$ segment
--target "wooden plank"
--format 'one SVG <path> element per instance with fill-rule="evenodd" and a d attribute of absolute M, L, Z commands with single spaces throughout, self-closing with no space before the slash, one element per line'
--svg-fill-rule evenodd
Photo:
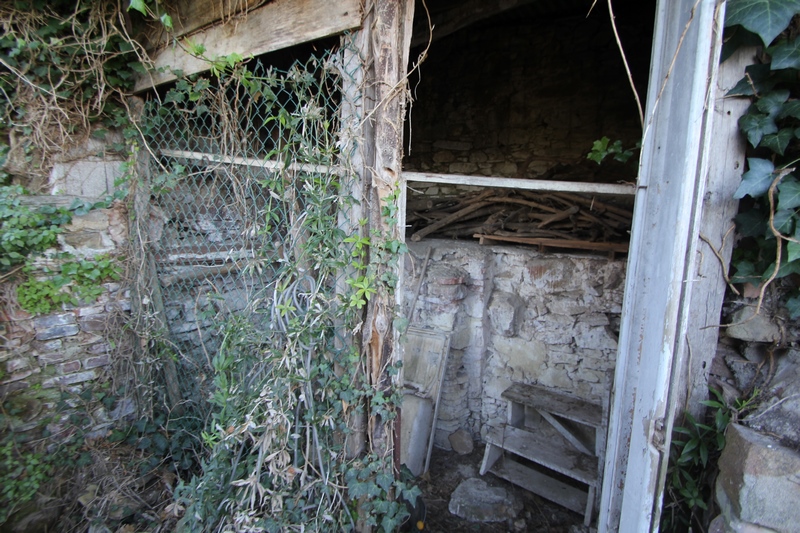
<path fill-rule="evenodd" d="M 293 161 L 288 163 L 276 160 L 265 160 L 254 158 L 224 156 L 202 152 L 198 152 L 174 150 L 161 150 L 160 155 L 168 157 L 198 161 L 208 164 L 217 163 L 230 164 L 264 169 L 271 171 L 279 171 L 288 170 L 296 172 L 318 173 L 325 174 L 341 174 L 344 172 L 339 166 L 333 166 L 303 163 Z"/>
<path fill-rule="evenodd" d="M 416 172 L 402 172 L 403 177 L 409 182 L 417 182 L 507 188 L 535 191 L 552 192 L 560 192 L 630 196 L 635 194 L 635 184 L 618 184 L 575 182 L 495 177 L 474 176 L 451 174 L 443 174 Z"/>
<path fill-rule="evenodd" d="M 235 21 L 201 30 L 190 37 L 191 44 L 205 46 L 205 57 L 213 59 L 235 53 L 245 57 L 258 55 L 337 34 L 360 27 L 361 21 L 361 0 L 356 0 L 276 0 L 251 11 L 244 17 Z M 137 79 L 134 91 L 141 91 L 175 79 L 172 71 L 178 69 L 186 75 L 210 70 L 209 62 L 191 55 L 186 51 L 187 43 L 183 41 L 163 48 L 153 54 L 153 70 Z"/>
<path fill-rule="evenodd" d="M 507 242 L 557 248 L 589 250 L 594 251 L 628 253 L 629 245 L 625 243 L 615 243 L 586 241 L 563 239 L 534 238 L 479 234 L 474 234 L 473 237 L 481 240 L 482 245 L 484 240 L 490 241 Z"/>
<path fill-rule="evenodd" d="M 706 193 L 703 199 L 703 212 L 699 234 L 705 241 L 698 248 L 698 264 L 692 288 L 689 323 L 693 326 L 688 331 L 682 359 L 684 363 L 682 370 L 687 380 L 687 388 L 679 391 L 678 410 L 686 409 L 698 420 L 702 420 L 707 407 L 699 402 L 708 399 L 708 378 L 717 349 L 719 329 L 712 326 L 720 323 L 722 306 L 726 287 L 722 265 L 715 254 L 716 250 L 725 266 L 730 263 L 735 236 L 731 230 L 739 203 L 734 197 L 744 166 L 746 141 L 739 131 L 737 122 L 750 105 L 750 98 L 733 98 L 724 96 L 741 78 L 746 66 L 752 63 L 756 52 L 754 48 L 742 48 L 720 66 L 720 73 L 716 88 L 713 131 L 709 153 L 713 154 L 706 180 Z"/>
<path fill-rule="evenodd" d="M 593 451 L 589 450 L 588 446 L 584 444 L 579 436 L 552 414 L 542 410 L 540 412 L 541 416 L 565 438 L 569 442 L 577 449 L 583 453 L 589 455 L 593 455 Z"/>
<path fill-rule="evenodd" d="M 568 477 L 575 479 L 584 483 L 591 484 L 597 481 L 597 470 L 596 457 L 581 453 L 573 447 L 555 431 L 540 431 L 532 432 L 512 427 L 507 425 L 505 428 L 493 428 L 487 433 L 485 441 L 490 444 L 500 447 L 507 451 L 546 467 Z"/>
<path fill-rule="evenodd" d="M 538 471 L 505 457 L 502 461 L 496 463 L 490 472 L 512 483 L 575 512 L 583 514 L 586 509 L 589 493 L 585 491 L 562 482 Z"/>
<path fill-rule="evenodd" d="M 173 30 L 171 35 L 164 30 L 162 24 L 154 25 L 155 29 L 147 32 L 147 37 L 151 45 L 157 43 L 162 44 L 171 37 L 180 37 L 214 23 L 226 21 L 234 16 L 247 16 L 248 12 L 270 1 L 271 0 L 173 0 L 169 2 L 160 3 L 160 7 L 173 19 Z"/>
<path fill-rule="evenodd" d="M 694 278 L 695 246 L 704 191 L 705 170 L 702 155 L 708 144 L 718 61 L 717 45 L 721 42 L 724 2 L 717 0 L 676 0 L 657 2 L 654 40 L 641 155 L 639 182 L 636 195 L 617 356 L 615 382 L 598 526 L 599 533 L 622 531 L 657 531 L 670 443 L 671 413 L 674 407 L 670 391 L 685 388 L 685 380 L 674 369 L 679 368 L 679 345 L 686 336 L 690 293 Z"/>
<path fill-rule="evenodd" d="M 540 411 L 548 412 L 573 421 L 594 427 L 602 427 L 602 406 L 539 386 L 519 383 L 515 383 L 500 395 L 504 399 L 532 407 Z"/>
<path fill-rule="evenodd" d="M 479 471 L 481 476 L 486 474 L 495 464 L 503 455 L 503 450 L 501 447 L 487 443 L 485 449 L 484 457 Z"/>

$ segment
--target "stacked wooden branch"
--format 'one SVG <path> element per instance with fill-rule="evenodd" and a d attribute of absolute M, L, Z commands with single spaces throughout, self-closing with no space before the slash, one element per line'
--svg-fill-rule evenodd
<path fill-rule="evenodd" d="M 416 241 L 429 236 L 452 238 L 478 238 L 482 242 L 502 242 L 535 245 L 542 249 L 551 247 L 626 253 L 632 216 L 630 209 L 591 197 L 572 193 L 554 192 L 546 193 L 504 189 L 487 189 L 482 192 L 466 195 L 434 198 L 418 196 L 409 198 L 407 206 L 407 221 L 411 228 L 411 240 Z"/>

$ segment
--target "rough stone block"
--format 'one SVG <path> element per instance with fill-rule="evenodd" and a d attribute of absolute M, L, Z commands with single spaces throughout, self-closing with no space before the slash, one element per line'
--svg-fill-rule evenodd
<path fill-rule="evenodd" d="M 575 327 L 574 332 L 574 337 L 576 345 L 581 348 L 586 348 L 604 350 L 617 350 L 617 340 L 608 332 L 607 328 L 603 326 L 597 327 L 589 326 L 588 324 L 579 322 Z"/>
<path fill-rule="evenodd" d="M 14 381 L 16 382 L 4 383 L 0 384 L 0 396 L 4 396 L 18 391 L 28 389 L 31 385 L 29 381 Z"/>
<path fill-rule="evenodd" d="M 79 323 L 82 331 L 94 333 L 95 332 L 102 332 L 106 331 L 108 324 L 108 316 L 104 314 L 100 315 L 94 315 L 81 319 Z"/>
<path fill-rule="evenodd" d="M 454 162 L 449 165 L 448 169 L 449 173 L 456 174 L 470 174 L 475 172 L 478 170 L 478 166 L 474 163 L 466 162 Z"/>
<path fill-rule="evenodd" d="M 448 508 L 451 513 L 472 522 L 501 522 L 515 518 L 522 509 L 523 505 L 510 493 L 501 487 L 491 487 L 483 480 L 476 478 L 471 478 L 464 481 L 456 488 L 451 497 Z"/>
<path fill-rule="evenodd" d="M 48 340 L 66 337 L 73 336 L 80 332 L 80 327 L 76 324 L 57 326 L 37 331 L 36 336 L 36 340 Z"/>
<path fill-rule="evenodd" d="M 60 374 L 68 374 L 76 372 L 81 369 L 81 361 L 69 361 L 64 363 L 58 364 L 56 367 L 56 371 Z"/>
<path fill-rule="evenodd" d="M 58 326 L 76 324 L 75 315 L 72 313 L 65 313 L 63 314 L 56 314 L 39 317 L 34 320 L 34 326 L 37 330 L 50 328 Z"/>
<path fill-rule="evenodd" d="M 56 184 L 56 191 L 63 194 L 97 198 L 103 197 L 113 192 L 115 180 L 122 175 L 122 161 L 104 160 L 93 158 L 64 163 L 56 163 L 53 167 L 51 174 L 51 183 Z"/>
<path fill-rule="evenodd" d="M 779 327 L 772 318 L 768 316 L 763 312 L 757 315 L 753 316 L 753 308 L 745 307 L 734 312 L 731 318 L 732 325 L 726 329 L 726 336 L 744 341 L 755 342 L 764 342 L 769 343 L 781 341 L 781 333 Z"/>
<path fill-rule="evenodd" d="M 92 380 L 97 377 L 95 370 L 91 370 L 83 372 L 59 376 L 45 380 L 42 384 L 42 388 L 50 388 L 58 386 L 67 386 Z"/>
<path fill-rule="evenodd" d="M 545 344 L 539 341 L 527 341 L 518 337 L 511 338 L 501 337 L 493 337 L 492 342 L 492 349 L 497 355 L 497 360 L 502 366 L 507 366 L 514 375 L 520 373 L 519 379 L 532 379 L 539 374 L 540 369 L 547 360 L 547 352 Z"/>
<path fill-rule="evenodd" d="M 20 381 L 24 379 L 29 377 L 35 373 L 41 372 L 39 368 L 33 368 L 32 369 L 20 370 L 9 375 L 4 378 L 0 383 L 7 384 Z"/>
<path fill-rule="evenodd" d="M 566 292 L 557 294 L 550 298 L 546 305 L 550 313 L 564 315 L 579 315 L 587 311 L 587 306 L 581 300 L 582 294 L 578 292 Z"/>
<path fill-rule="evenodd" d="M 515 336 L 517 332 L 518 324 L 523 316 L 521 312 L 525 303 L 515 294 L 504 292 L 496 291 L 492 294 L 487 312 L 493 333 L 506 337 L 511 337 Z"/>
<path fill-rule="evenodd" d="M 764 432 L 780 436 L 784 442 L 789 443 L 800 449 L 800 350 L 792 349 L 776 358 L 774 375 L 764 395 L 767 399 L 745 421 L 750 427 Z"/>
<path fill-rule="evenodd" d="M 800 472 L 800 453 L 782 446 L 774 439 L 738 424 L 731 424 L 726 433 L 727 442 L 719 461 L 720 472 L 717 481 L 717 496 L 727 522 L 740 521 L 784 532 L 797 531 L 800 524 Z"/>
<path fill-rule="evenodd" d="M 474 449 L 474 443 L 472 437 L 469 432 L 462 428 L 449 435 L 449 441 L 454 451 L 460 455 L 469 455 Z"/>
<path fill-rule="evenodd" d="M 25 358 L 17 358 L 6 361 L 6 373 L 13 373 L 19 370 L 28 369 L 31 365 L 30 360 Z"/>
<path fill-rule="evenodd" d="M 573 329 L 575 322 L 575 318 L 569 315 L 547 314 L 535 320 L 529 321 L 525 321 L 520 329 L 520 335 L 527 339 L 534 339 L 547 344 L 554 345 L 558 345 L 571 344 L 573 340 Z"/>

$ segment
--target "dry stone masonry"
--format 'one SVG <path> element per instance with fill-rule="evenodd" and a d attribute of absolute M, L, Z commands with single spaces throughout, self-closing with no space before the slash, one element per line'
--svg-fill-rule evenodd
<path fill-rule="evenodd" d="M 16 413 L 6 419 L 8 426 L 0 430 L 17 432 L 22 440 L 38 438 L 45 428 L 56 436 L 63 430 L 62 420 L 65 416 L 56 408 L 65 391 L 73 399 L 96 383 L 104 381 L 114 353 L 111 339 L 119 339 L 130 308 L 130 293 L 116 282 L 102 284 L 104 291 L 97 300 L 74 305 L 65 305 L 58 312 L 34 317 L 14 307 L 3 306 L 0 318 L 0 337 L 4 341 L 0 355 L 0 396 Z M 85 215 L 76 215 L 59 237 L 60 248 L 82 259 L 121 252 L 126 242 L 125 212 L 121 205 L 110 209 L 94 210 Z M 95 421 L 94 431 L 101 431 L 115 419 L 130 413 L 131 405 L 126 404 L 110 414 L 98 405 L 92 414 Z M 47 267 L 50 261 L 46 256 L 36 262 L 39 269 Z"/>
<path fill-rule="evenodd" d="M 406 265 L 406 301 L 410 301 L 421 271 L 428 247 L 432 248 L 431 258 L 415 308 L 412 324 L 451 333 L 451 347 L 443 384 L 434 444 L 445 449 L 451 449 L 449 435 L 466 429 L 478 441 L 490 427 L 506 422 L 506 402 L 500 396 L 513 382 L 535 383 L 596 402 L 606 399 L 614 364 L 624 281 L 624 261 L 589 255 L 542 254 L 528 248 L 478 245 L 473 243 L 439 240 L 411 243 Z"/>

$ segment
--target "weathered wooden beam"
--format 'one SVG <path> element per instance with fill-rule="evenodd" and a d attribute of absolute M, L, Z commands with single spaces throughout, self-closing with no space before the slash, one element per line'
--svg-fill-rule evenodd
<path fill-rule="evenodd" d="M 366 139 L 366 144 L 372 144 L 372 161 L 367 163 L 370 179 L 368 197 L 370 209 L 368 214 L 370 230 L 388 240 L 404 241 L 405 219 L 405 184 L 401 173 L 403 148 L 403 123 L 405 119 L 407 71 L 414 7 L 414 0 L 370 0 L 366 5 L 374 20 L 365 29 L 371 33 L 371 79 L 367 80 L 374 88 L 374 108 L 369 119 L 374 127 L 372 139 Z M 369 381 L 375 390 L 387 391 L 391 386 L 391 377 L 386 371 L 387 366 L 395 362 L 403 354 L 398 333 L 394 328 L 395 309 L 402 309 L 401 291 L 390 292 L 389 287 L 380 287 L 370 300 L 363 331 Z M 399 463 L 399 442 L 393 442 L 399 428 L 391 428 L 376 417 L 371 417 L 369 424 L 372 451 L 380 456 L 392 452 Z M 378 257 L 372 256 L 380 279 L 388 275 L 397 279 L 396 288 L 402 285 L 402 267 L 382 264 Z M 392 222 L 383 214 L 390 211 L 397 214 Z"/>
<path fill-rule="evenodd" d="M 532 3 L 537 0 L 469 0 L 469 1 L 453 4 L 457 6 L 446 11 L 432 14 L 430 22 L 433 26 L 433 33 L 431 37 L 428 18 L 424 12 L 420 12 L 414 26 L 411 47 L 415 47 L 444 37 L 480 21 L 512 9 Z"/>
<path fill-rule="evenodd" d="M 201 45 L 205 47 L 204 57 L 214 59 L 236 53 L 245 57 L 258 55 L 306 42 L 341 33 L 361 26 L 361 0 L 275 0 L 234 20 L 197 31 L 189 39 L 193 45 Z M 134 90 L 138 92 L 175 79 L 174 70 L 181 70 L 185 75 L 210 70 L 210 61 L 191 55 L 188 51 L 187 39 L 164 47 L 153 54 L 153 70 L 137 79 Z"/>
<path fill-rule="evenodd" d="M 160 153 L 163 156 L 198 161 L 205 163 L 220 163 L 259 168 L 271 171 L 283 171 L 288 170 L 296 172 L 316 173 L 325 174 L 340 174 L 345 171 L 338 167 L 333 166 L 304 163 L 293 161 L 288 163 L 277 160 L 266 160 L 255 158 L 249 158 L 234 156 L 225 156 L 201 152 L 197 152 L 176 150 L 161 150 Z"/>
<path fill-rule="evenodd" d="M 270 1 L 271 0 L 175 0 L 164 3 L 159 6 L 170 16 L 173 22 L 173 29 L 171 33 L 166 31 L 162 24 L 154 24 L 145 33 L 146 43 L 144 43 L 149 51 L 164 45 L 172 38 L 181 37 L 212 24 L 227 21 L 234 17 L 246 17 L 250 11 Z"/>
<path fill-rule="evenodd" d="M 738 186 L 744 165 L 746 143 L 738 128 L 738 120 L 750 105 L 750 98 L 726 97 L 727 92 L 742 78 L 746 66 L 753 63 L 756 52 L 752 47 L 739 50 L 721 65 L 715 95 L 713 133 L 709 154 L 713 154 L 706 179 L 706 193 L 703 199 L 703 211 L 699 233 L 703 243 L 698 245 L 697 269 L 691 288 L 692 292 L 689 324 L 693 325 L 688 331 L 682 359 L 684 367 L 680 370 L 685 377 L 687 387 L 679 392 L 678 409 L 690 412 L 697 420 L 701 420 L 706 408 L 700 401 L 708 399 L 708 378 L 717 348 L 719 329 L 714 326 L 720 323 L 721 312 L 726 286 L 723 268 L 730 263 L 735 238 L 732 229 L 739 202 L 733 196 Z"/>
<path fill-rule="evenodd" d="M 618 184 L 575 182 L 495 177 L 474 176 L 450 174 L 442 174 L 422 172 L 403 172 L 403 178 L 409 182 L 417 182 L 477 186 L 507 188 L 523 190 L 550 192 L 562 192 L 596 194 L 632 196 L 635 192 L 634 184 Z"/>
<path fill-rule="evenodd" d="M 700 218 L 711 129 L 712 87 L 716 81 L 718 46 L 721 41 L 724 4 L 722 0 L 659 0 L 656 9 L 655 31 L 640 164 L 616 363 L 614 393 L 610 415 L 609 436 L 598 528 L 599 533 L 658 531 L 663 489 L 670 444 L 675 391 L 686 386 L 679 372 L 679 358 L 687 330 L 698 229 Z"/>

